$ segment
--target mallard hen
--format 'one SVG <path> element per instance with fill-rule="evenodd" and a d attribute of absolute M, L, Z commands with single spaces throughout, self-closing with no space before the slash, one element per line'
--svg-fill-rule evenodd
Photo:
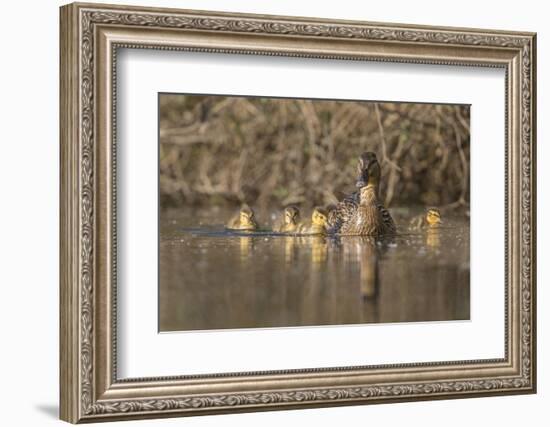
<path fill-rule="evenodd" d="M 380 165 L 375 154 L 371 152 L 365 152 L 360 157 L 358 167 L 359 176 L 356 185 L 359 189 L 345 198 L 329 213 L 328 222 L 328 229 L 329 233 L 348 235 L 374 236 L 395 234 L 396 228 L 394 221 L 387 209 L 383 206 L 378 197 L 380 176 L 381 172 Z"/>

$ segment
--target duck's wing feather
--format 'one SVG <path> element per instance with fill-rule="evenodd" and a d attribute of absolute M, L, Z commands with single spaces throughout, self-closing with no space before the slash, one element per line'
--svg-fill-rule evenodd
<path fill-rule="evenodd" d="M 342 225 L 350 220 L 356 211 L 359 205 L 359 191 L 356 191 L 347 196 L 341 201 L 337 204 L 335 208 L 329 212 L 327 221 L 329 233 L 338 233 Z"/>
<path fill-rule="evenodd" d="M 382 221 L 383 225 L 384 223 L 385 232 L 389 234 L 392 234 L 396 232 L 396 226 L 394 221 L 389 211 L 380 203 L 378 203 L 378 210 L 379 210 Z"/>

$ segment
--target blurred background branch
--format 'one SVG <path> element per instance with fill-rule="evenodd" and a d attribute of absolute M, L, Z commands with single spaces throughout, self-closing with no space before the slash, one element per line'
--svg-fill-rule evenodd
<path fill-rule="evenodd" d="M 448 209 L 469 208 L 469 155 L 470 154 L 469 106 L 448 105 L 257 98 L 163 94 L 160 98 L 160 187 L 161 207 L 250 204 L 261 209 L 297 204 L 306 207 L 334 203 L 345 194 L 354 190 L 357 159 L 360 153 L 367 150 L 377 152 L 382 168 L 381 194 L 387 206 L 433 205 Z"/>

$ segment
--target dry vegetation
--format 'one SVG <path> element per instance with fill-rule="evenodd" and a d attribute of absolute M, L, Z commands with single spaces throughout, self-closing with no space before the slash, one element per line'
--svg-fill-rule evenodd
<path fill-rule="evenodd" d="M 448 208 L 469 207 L 469 107 L 446 105 L 329 101 L 208 96 L 164 95 L 160 97 L 160 187 L 162 207 L 187 205 L 238 204 L 245 202 L 262 209 L 293 204 L 307 206 L 332 204 L 344 194 L 354 189 L 357 158 L 362 151 L 369 150 L 377 153 L 383 170 L 381 194 L 386 206 L 433 205 Z"/>

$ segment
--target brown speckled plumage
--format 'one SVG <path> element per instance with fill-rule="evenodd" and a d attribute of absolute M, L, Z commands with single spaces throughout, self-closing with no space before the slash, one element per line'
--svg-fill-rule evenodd
<path fill-rule="evenodd" d="M 395 224 L 390 214 L 378 199 L 378 188 L 380 177 L 380 166 L 375 154 L 371 152 L 365 152 L 359 158 L 358 170 L 359 176 L 355 185 L 361 189 L 354 192 L 338 203 L 334 209 L 330 211 L 328 218 L 328 232 L 334 234 L 377 236 L 387 234 L 395 234 L 396 230 Z"/>
<path fill-rule="evenodd" d="M 361 189 L 359 197 L 359 202 L 348 220 L 343 223 L 339 230 L 339 234 L 346 235 L 351 235 L 374 236 L 395 234 L 396 228 L 391 216 L 378 200 L 375 187 L 369 185 Z"/>
<path fill-rule="evenodd" d="M 338 233 L 341 228 L 343 224 L 347 223 L 351 218 L 355 211 L 359 205 L 359 191 L 355 191 L 346 197 L 336 205 L 334 209 L 330 210 L 328 217 L 328 229 L 329 233 Z"/>

